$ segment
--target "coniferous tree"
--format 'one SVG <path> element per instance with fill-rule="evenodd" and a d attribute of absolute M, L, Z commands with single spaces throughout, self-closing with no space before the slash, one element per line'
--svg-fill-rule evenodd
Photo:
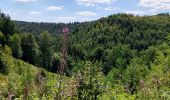
<path fill-rule="evenodd" d="M 11 42 L 12 54 L 15 58 L 19 58 L 22 57 L 22 52 L 23 54 L 21 46 L 21 38 L 18 34 L 14 34 L 11 38 Z"/>
<path fill-rule="evenodd" d="M 14 34 L 15 29 L 15 25 L 14 24 L 11 20 L 9 15 L 6 15 L 0 11 L 0 32 L 1 30 L 4 35 L 6 39 L 5 43 L 6 41 L 7 45 L 9 43 L 9 39 L 10 35 Z"/>
<path fill-rule="evenodd" d="M 41 33 L 40 38 L 40 60 L 41 66 L 42 66 L 47 69 L 50 70 L 50 69 L 52 65 L 52 59 L 53 53 L 51 43 L 51 38 L 50 34 L 46 31 L 45 31 Z"/>
<path fill-rule="evenodd" d="M 21 45 L 23 52 L 22 60 L 23 58 L 23 60 L 35 65 L 37 63 L 38 49 L 38 44 L 37 44 L 33 35 L 29 33 L 30 34 L 25 34 L 22 39 Z"/>

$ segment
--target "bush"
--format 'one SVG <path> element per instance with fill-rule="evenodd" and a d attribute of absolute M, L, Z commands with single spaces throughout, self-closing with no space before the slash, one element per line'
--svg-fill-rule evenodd
<path fill-rule="evenodd" d="M 5 37 L 1 31 L 0 32 L 0 45 L 4 46 L 5 42 Z"/>
<path fill-rule="evenodd" d="M 127 68 L 125 71 L 125 72 L 123 76 L 123 80 L 128 86 L 128 91 L 129 91 L 133 94 L 135 92 L 136 92 L 138 84 L 139 84 L 140 80 L 146 79 L 145 78 L 145 76 L 149 74 L 148 66 L 144 65 L 142 61 L 139 59 L 133 58 L 131 63 Z"/>
<path fill-rule="evenodd" d="M 59 54 L 55 53 L 53 57 L 52 66 L 50 69 L 51 72 L 55 73 L 60 70 L 59 69 L 61 59 Z"/>
<path fill-rule="evenodd" d="M 80 71 L 81 74 L 80 75 L 81 77 L 79 81 L 80 86 L 78 88 L 78 98 L 81 99 L 90 99 L 88 100 L 94 99 L 94 100 L 98 99 L 98 96 L 102 94 L 104 88 L 102 87 L 104 86 L 103 79 L 103 73 L 101 71 L 101 67 L 99 67 L 98 62 L 94 63 L 94 64 L 89 61 L 87 61 L 84 66 L 84 70 L 83 68 L 82 71 Z"/>
<path fill-rule="evenodd" d="M 2 73 L 6 75 L 10 72 L 9 71 L 8 65 L 7 65 L 5 56 L 1 53 L 0 56 L 0 73 Z"/>

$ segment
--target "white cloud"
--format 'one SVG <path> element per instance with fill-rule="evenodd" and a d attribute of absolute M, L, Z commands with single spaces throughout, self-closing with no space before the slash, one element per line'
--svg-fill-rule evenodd
<path fill-rule="evenodd" d="M 96 16 L 97 14 L 93 12 L 89 11 L 85 11 L 81 12 L 77 12 L 76 14 L 80 16 L 90 17 L 91 16 Z"/>
<path fill-rule="evenodd" d="M 61 10 L 65 7 L 63 6 L 50 6 L 46 9 L 49 10 Z"/>
<path fill-rule="evenodd" d="M 39 15 L 43 13 L 38 11 L 37 11 L 33 11 L 29 13 L 32 15 Z"/>
<path fill-rule="evenodd" d="M 21 2 L 25 2 L 23 3 L 32 2 L 36 2 L 38 0 L 16 0 L 14 1 Z"/>
<path fill-rule="evenodd" d="M 143 11 L 125 11 L 124 13 L 137 15 L 144 15 L 146 13 Z"/>
<path fill-rule="evenodd" d="M 80 5 L 93 6 L 95 6 L 95 4 L 110 4 L 115 1 L 117 0 L 76 0 L 76 2 Z"/>
<path fill-rule="evenodd" d="M 126 9 L 115 7 L 107 7 L 105 8 L 104 9 L 104 10 L 109 11 L 125 11 Z"/>
<path fill-rule="evenodd" d="M 158 10 L 169 10 L 170 8 L 170 0 L 140 0 L 139 5 L 140 6 L 146 7 Z"/>

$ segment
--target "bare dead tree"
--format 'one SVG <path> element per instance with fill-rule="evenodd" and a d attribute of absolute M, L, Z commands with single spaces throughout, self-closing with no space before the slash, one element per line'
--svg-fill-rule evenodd
<path fill-rule="evenodd" d="M 26 82 L 24 88 L 24 93 L 23 100 L 28 100 L 29 88 L 29 84 L 30 83 Z"/>
<path fill-rule="evenodd" d="M 61 39 L 62 44 L 61 51 L 61 59 L 60 66 L 59 70 L 61 75 L 65 74 L 64 73 L 64 71 L 67 67 L 67 62 L 66 61 L 68 46 L 68 36 L 69 30 L 67 25 L 64 25 L 63 31 L 61 32 L 63 32 L 62 37 L 62 41 Z"/>
<path fill-rule="evenodd" d="M 12 99 L 14 95 L 12 91 L 8 92 L 8 99 L 6 100 L 12 100 Z"/>
<path fill-rule="evenodd" d="M 43 71 L 39 71 L 36 77 L 37 84 L 39 88 L 40 99 L 42 99 L 43 96 L 45 92 L 45 81 L 46 79 L 42 72 Z"/>
<path fill-rule="evenodd" d="M 69 30 L 67 25 L 64 25 L 64 27 L 62 31 L 63 32 L 61 41 L 62 45 L 61 50 L 61 60 L 59 70 L 60 75 L 59 80 L 58 89 L 59 91 L 57 95 L 57 100 L 61 100 L 62 96 L 61 98 L 62 91 L 61 90 L 62 79 L 62 75 L 64 75 L 64 71 L 67 67 L 67 60 L 66 62 L 67 57 L 68 43 L 68 36 Z"/>

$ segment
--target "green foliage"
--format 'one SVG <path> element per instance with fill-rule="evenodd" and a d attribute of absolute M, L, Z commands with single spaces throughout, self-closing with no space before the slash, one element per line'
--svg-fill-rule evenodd
<path fill-rule="evenodd" d="M 134 95 L 131 95 L 125 92 L 123 91 L 125 91 L 124 87 L 123 87 L 120 85 L 114 85 L 114 88 L 108 87 L 107 86 L 106 92 L 99 96 L 99 100 L 136 100 Z"/>
<path fill-rule="evenodd" d="M 112 48 L 112 49 L 107 51 L 106 56 L 105 62 L 104 66 L 103 71 L 105 74 L 109 74 L 108 73 L 113 67 L 118 68 L 126 68 L 130 62 L 130 60 L 134 57 L 136 52 L 135 51 L 130 49 L 128 45 L 119 45 Z"/>
<path fill-rule="evenodd" d="M 10 92 L 12 95 L 13 93 L 14 97 L 19 97 L 22 93 L 21 89 L 21 85 L 20 76 L 17 74 L 13 72 L 11 73 L 9 73 L 8 77 L 9 75 L 8 80 L 7 87 L 8 91 L 7 89 L 6 93 L 8 96 Z"/>
<path fill-rule="evenodd" d="M 142 59 L 138 59 L 134 58 L 131 62 L 130 64 L 125 71 L 124 76 L 123 74 L 123 79 L 128 86 L 129 91 L 133 94 L 135 92 L 136 92 L 138 84 L 139 84 L 140 80 L 144 80 L 146 75 L 148 75 L 149 72 L 148 67 L 149 66 L 144 65 L 141 60 Z"/>
<path fill-rule="evenodd" d="M 22 60 L 23 59 L 25 61 L 35 65 L 37 62 L 38 58 L 37 58 L 39 53 L 38 49 L 38 45 L 35 40 L 34 36 L 32 34 L 28 33 L 29 34 L 24 34 L 24 37 L 23 35 L 21 45 L 23 52 Z"/>
<path fill-rule="evenodd" d="M 10 16 L 5 14 L 0 11 L 0 30 L 4 35 L 6 39 L 5 43 L 6 42 L 8 45 L 9 41 L 9 36 L 13 34 L 14 34 L 15 28 L 14 23 L 10 20 Z"/>
<path fill-rule="evenodd" d="M 77 45 L 71 44 L 72 45 L 69 51 L 69 54 L 75 58 L 73 59 L 80 60 L 78 59 L 83 60 L 87 57 L 85 52 L 82 47 L 81 44 L 75 44 Z"/>
<path fill-rule="evenodd" d="M 101 47 L 97 47 L 99 48 L 95 48 L 94 52 L 93 50 L 90 60 L 91 59 L 92 62 L 94 60 L 103 61 L 105 56 L 105 52 L 103 48 Z"/>
<path fill-rule="evenodd" d="M 149 66 L 150 64 L 154 62 L 158 54 L 159 49 L 155 47 L 151 47 L 153 46 L 150 47 L 146 50 L 141 52 L 143 63 L 144 63 Z"/>
<path fill-rule="evenodd" d="M 32 33 L 20 34 L 13 34 L 21 32 L 16 32 L 15 27 L 9 16 L 2 13 L 0 13 L 0 99 L 6 98 L 12 94 L 14 99 L 30 99 L 28 100 L 36 99 L 49 100 L 60 99 L 58 100 L 67 99 L 81 99 L 86 100 L 91 99 L 98 100 L 137 100 L 169 100 L 170 90 L 170 62 L 169 64 L 170 56 L 170 38 L 169 34 L 170 30 L 169 25 L 170 17 L 167 13 L 154 16 L 137 16 L 126 14 L 119 14 L 113 15 L 91 22 L 67 24 L 70 29 L 68 44 L 69 44 L 68 49 L 67 63 L 68 67 L 65 72 L 68 77 L 50 73 L 45 70 L 47 70 L 56 73 L 60 65 L 61 59 L 60 49 L 61 47 L 61 36 L 60 34 L 56 36 L 56 34 L 61 33 L 62 24 L 44 23 L 38 23 L 16 22 L 19 29 L 23 33 L 30 32 Z M 41 66 L 46 69 L 40 69 L 29 64 Z M 12 55 L 16 58 L 21 57 L 23 61 L 14 58 L 10 56 Z M 47 29 L 50 33 L 43 31 Z M 9 36 L 11 41 L 9 46 Z"/>
<path fill-rule="evenodd" d="M 5 45 L 2 51 L 6 54 L 11 55 L 12 55 L 12 52 L 11 47 L 10 47 L 6 45 Z"/>
<path fill-rule="evenodd" d="M 63 23 L 55 24 L 57 23 L 46 23 L 42 22 L 44 23 L 31 22 L 31 23 L 20 21 L 15 21 L 16 25 L 22 33 L 26 32 L 27 33 L 32 33 L 38 35 L 46 30 L 51 33 L 53 34 L 51 35 L 61 34 L 62 32 L 61 28 L 62 29 L 64 25 Z M 73 26 L 72 26 L 70 27 L 75 27 Z"/>
<path fill-rule="evenodd" d="M 7 62 L 7 57 L 3 56 L 5 55 L 1 53 L 0 56 L 0 72 L 4 74 L 8 74 L 9 72 L 9 65 L 5 62 Z"/>
<path fill-rule="evenodd" d="M 117 84 L 121 81 L 122 77 L 122 73 L 123 73 L 121 69 L 117 68 L 113 68 L 106 77 L 106 80 L 110 82 L 112 84 L 110 84 L 113 88 L 114 84 Z"/>
<path fill-rule="evenodd" d="M 5 45 L 5 37 L 1 31 L 0 32 L 0 43 L 2 47 Z"/>
<path fill-rule="evenodd" d="M 93 64 L 90 62 L 86 62 L 84 66 L 84 70 L 80 72 L 82 76 L 83 77 L 79 76 L 80 80 L 80 87 L 78 87 L 78 98 L 81 99 L 97 99 L 99 95 L 104 91 L 102 89 L 103 85 L 103 81 L 102 83 L 103 78 L 102 77 L 102 73 L 100 67 L 96 66 L 98 65 Z"/>
<path fill-rule="evenodd" d="M 36 68 L 36 67 L 24 62 L 20 60 L 15 59 L 10 56 L 6 54 L 2 53 L 2 55 L 0 55 L 0 60 L 3 56 L 4 60 L 4 64 L 7 66 L 8 70 L 8 74 L 7 74 L 1 75 L 2 72 L 2 74 L 6 71 L 0 71 L 0 100 L 2 98 L 7 98 L 10 92 L 11 93 L 13 94 L 13 99 L 19 99 L 19 100 L 24 98 L 24 99 L 28 98 L 29 99 L 35 99 L 35 98 L 39 99 L 40 95 L 40 93 L 43 91 L 39 92 L 38 88 L 39 89 L 40 84 L 37 84 L 36 77 L 38 76 L 36 76 L 41 69 Z M 56 84 L 57 75 L 52 74 L 44 70 L 42 71 L 41 72 L 41 76 L 42 74 L 44 78 L 45 76 L 45 80 L 41 80 L 43 81 L 41 82 L 46 84 L 44 87 L 45 91 L 43 96 L 41 94 L 41 97 L 44 97 L 47 99 L 51 98 L 51 99 L 55 97 L 56 89 L 54 92 L 53 90 L 56 88 L 54 88 Z M 54 94 L 51 94 L 52 92 L 52 90 Z M 2 67 L 1 65 L 0 67 Z M 46 91 L 47 90 L 49 91 Z"/>
<path fill-rule="evenodd" d="M 8 54 L 12 52 L 11 51 L 9 47 L 5 46 L 5 50 L 3 51 L 4 53 L 0 52 L 0 73 L 2 73 L 6 75 L 10 72 L 10 67 L 11 69 L 14 65 L 13 64 L 13 60 L 9 59 L 10 55 Z M 5 52 L 7 54 L 4 54 Z"/>
<path fill-rule="evenodd" d="M 59 71 L 59 69 L 61 58 L 59 54 L 60 53 L 54 53 L 53 58 L 51 70 L 51 72 L 57 73 L 55 72 Z"/>
<path fill-rule="evenodd" d="M 13 57 L 17 58 L 21 58 L 23 53 L 21 46 L 21 36 L 20 38 L 19 34 L 13 34 L 15 35 L 11 36 L 10 41 L 11 39 L 11 43 L 10 44 L 12 49 L 12 53 Z"/>
<path fill-rule="evenodd" d="M 99 60 L 103 62 L 103 73 L 108 74 L 111 69 L 115 67 L 119 67 L 126 68 L 129 64 L 130 59 L 135 55 L 140 56 L 144 56 L 139 52 L 146 50 L 151 46 L 159 45 L 165 41 L 167 36 L 170 31 L 169 25 L 168 20 L 169 22 L 169 16 L 136 16 L 129 14 L 117 14 L 106 17 L 107 18 L 102 18 L 96 21 L 83 23 L 77 23 L 67 24 L 70 29 L 69 42 L 68 52 L 71 57 L 73 57 L 73 61 L 88 60 L 94 61 L 95 60 Z M 22 32 L 30 32 L 34 34 L 36 36 L 46 30 L 48 30 L 52 35 L 53 36 L 57 35 L 52 41 L 52 46 L 56 49 L 52 49 L 56 52 L 59 52 L 61 47 L 61 30 L 63 26 L 63 24 L 45 23 L 34 23 L 20 22 L 16 22 L 17 25 Z M 147 64 L 151 63 L 148 60 Z M 57 34 L 60 33 L 59 35 Z M 120 52 L 123 51 L 125 52 Z"/>
<path fill-rule="evenodd" d="M 51 45 L 52 47 L 51 42 L 51 38 L 50 34 L 46 31 L 45 31 L 41 33 L 40 36 L 40 47 L 39 45 L 40 49 L 40 59 L 41 67 L 42 65 L 45 69 L 50 70 L 52 66 L 52 59 L 53 53 L 52 49 Z"/>
<path fill-rule="evenodd" d="M 22 80 L 22 84 L 28 84 L 26 83 L 31 84 L 32 83 L 33 77 L 31 70 L 31 68 L 27 66 L 25 66 L 25 71 L 24 72 L 26 73 L 22 73 L 22 77 L 23 75 Z"/>

